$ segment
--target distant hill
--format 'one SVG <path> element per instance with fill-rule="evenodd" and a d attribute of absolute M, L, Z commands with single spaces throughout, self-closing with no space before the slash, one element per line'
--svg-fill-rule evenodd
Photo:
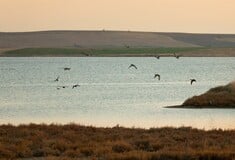
<path fill-rule="evenodd" d="M 176 40 L 189 43 L 196 45 L 202 46 L 205 47 L 235 47 L 235 34 L 199 34 L 181 33 L 164 33 L 163 35 L 169 36 L 170 37 Z"/>
<path fill-rule="evenodd" d="M 146 32 L 139 32 L 117 31 L 42 31 L 38 32 L 18 32 L 12 33 L 0 32 L 0 49 L 27 48 L 44 48 L 49 47 L 62 48 L 66 47 L 67 48 L 73 47 L 74 48 L 115 48 L 126 47 L 139 48 L 148 47 L 152 48 L 165 47 L 235 47 L 235 35 L 215 34 L 198 34 L 176 33 L 168 33 Z"/>

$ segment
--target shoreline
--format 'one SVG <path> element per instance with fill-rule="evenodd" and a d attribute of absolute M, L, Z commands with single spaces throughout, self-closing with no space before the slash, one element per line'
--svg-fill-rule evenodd
<path fill-rule="evenodd" d="M 177 105 L 175 106 L 166 106 L 162 108 L 166 108 L 179 109 L 235 109 L 235 106 L 226 106 L 222 107 L 212 106 L 187 106 Z"/>
<path fill-rule="evenodd" d="M 11 48 L 1 49 L 0 47 L 0 57 L 156 57 L 156 59 L 159 55 L 159 58 L 171 57 L 175 58 L 174 54 L 178 55 L 180 60 L 180 57 L 235 57 L 235 48 L 92 48 L 37 48 Z"/>

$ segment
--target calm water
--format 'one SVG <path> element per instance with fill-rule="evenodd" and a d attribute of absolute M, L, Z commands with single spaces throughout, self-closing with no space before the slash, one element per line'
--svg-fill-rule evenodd
<path fill-rule="evenodd" d="M 172 58 L 163 58 L 159 59 L 153 58 L 0 58 L 0 123 L 11 123 L 16 124 L 33 122 L 36 123 L 66 123 L 73 122 L 86 125 L 105 126 L 114 126 L 118 124 L 122 126 L 131 127 L 140 127 L 145 128 L 167 126 L 190 126 L 207 129 L 216 128 L 235 128 L 235 109 L 167 109 L 162 107 L 164 106 L 181 104 L 186 99 L 191 96 L 200 94 L 217 85 L 223 85 L 235 79 L 235 58 L 182 58 L 178 59 Z M 189 82 L 190 77 L 197 79 L 197 83 L 191 86 Z M 127 68 L 131 63 L 136 64 L 138 70 Z M 153 78 L 155 73 L 161 74 L 161 81 Z M 72 89 L 71 86 L 77 83 L 81 85 L 79 88 Z M 64 86 L 68 86 L 68 88 L 57 90 L 57 86 Z M 63 67 L 71 67 L 71 71 L 64 71 Z M 59 82 L 54 82 L 57 76 L 61 76 Z"/>

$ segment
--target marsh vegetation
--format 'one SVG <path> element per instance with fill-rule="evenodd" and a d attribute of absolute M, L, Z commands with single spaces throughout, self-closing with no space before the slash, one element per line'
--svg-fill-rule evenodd
<path fill-rule="evenodd" d="M 29 124 L 31 125 L 18 125 L 20 126 L 4 125 L 0 125 L 0 159 L 14 159 L 21 158 L 46 157 L 49 159 L 81 159 L 85 158 L 87 159 L 122 160 L 138 160 L 179 159 L 177 160 L 186 159 L 202 160 L 217 159 L 230 160 L 235 158 L 235 130 L 210 130 L 208 131 L 196 129 L 189 127 L 173 128 L 169 127 L 161 128 L 142 129 L 136 128 L 125 128 L 118 126 L 111 128 L 97 128 L 89 126 L 82 126 L 74 124 L 62 125 L 43 125 Z"/>

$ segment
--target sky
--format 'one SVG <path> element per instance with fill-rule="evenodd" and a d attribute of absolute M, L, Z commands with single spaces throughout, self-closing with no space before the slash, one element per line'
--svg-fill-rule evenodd
<path fill-rule="evenodd" d="M 27 31 L 50 30 L 120 30 L 141 31 L 164 32 L 177 32 L 200 33 L 235 33 L 235 0 L 0 0 L 0 32 L 18 32 Z"/>

